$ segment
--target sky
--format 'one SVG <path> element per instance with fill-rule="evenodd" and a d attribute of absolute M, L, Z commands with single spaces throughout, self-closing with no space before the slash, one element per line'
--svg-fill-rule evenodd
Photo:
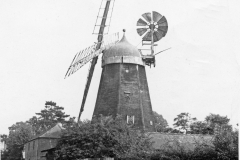
<path fill-rule="evenodd" d="M 238 120 L 240 101 L 240 26 L 239 11 L 240 1 L 236 0 L 132 0 L 115 0 L 109 34 L 117 32 L 122 36 L 122 29 L 126 29 L 126 36 L 129 42 L 140 49 L 141 40 L 136 31 L 136 23 L 143 13 L 154 11 L 158 12 L 166 17 L 169 25 L 168 32 L 165 37 L 158 42 L 157 52 L 170 47 L 172 48 L 156 56 L 156 68 L 146 67 L 148 82 L 153 110 L 162 115 L 172 127 L 174 117 L 183 112 L 187 112 L 199 120 L 203 120 L 209 113 L 219 114 L 231 119 L 230 123 L 235 127 Z M 53 101 L 64 107 L 67 114 L 77 117 L 79 112 L 88 72 L 89 63 L 68 78 L 64 79 L 65 74 L 75 54 L 81 50 L 97 42 L 97 35 L 92 34 L 101 0 L 21 0 L 1 0 L 0 5 L 0 125 L 0 134 L 8 134 L 8 127 L 17 122 L 27 120 L 43 109 L 46 101 Z M 83 114 L 81 119 L 91 119 L 97 96 L 101 72 L 101 62 L 98 61 L 95 70 Z"/>

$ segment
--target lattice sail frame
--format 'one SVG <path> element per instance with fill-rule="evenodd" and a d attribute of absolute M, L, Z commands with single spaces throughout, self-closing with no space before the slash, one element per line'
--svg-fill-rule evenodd
<path fill-rule="evenodd" d="M 98 43 L 93 44 L 93 45 L 86 48 L 82 50 L 75 55 L 73 60 L 71 64 L 68 69 L 67 74 L 66 72 L 65 78 L 68 77 L 74 73 L 87 63 L 93 59 L 95 57 L 101 54 L 103 50 L 105 50 L 107 49 L 118 42 L 119 40 L 119 34 L 118 32 L 110 35 L 107 35 L 103 37 L 103 41 L 101 43 L 101 48 L 98 50 L 96 50 L 96 47 Z"/>

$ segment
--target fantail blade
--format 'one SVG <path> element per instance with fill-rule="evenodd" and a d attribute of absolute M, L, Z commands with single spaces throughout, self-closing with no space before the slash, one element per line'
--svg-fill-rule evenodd
<path fill-rule="evenodd" d="M 147 28 L 138 28 L 137 31 L 137 32 L 141 37 L 147 30 Z"/>
<path fill-rule="evenodd" d="M 146 21 L 150 23 L 152 18 L 151 17 L 151 13 L 149 12 L 142 14 L 142 16 Z"/>
<path fill-rule="evenodd" d="M 158 22 L 163 16 L 159 13 L 155 11 L 152 11 L 152 15 L 153 19 L 154 22 Z"/>
<path fill-rule="evenodd" d="M 144 41 L 151 41 L 151 32 L 149 32 L 141 39 Z"/>
<path fill-rule="evenodd" d="M 155 31 L 153 34 L 153 38 L 154 42 L 158 41 L 163 37 L 161 32 L 160 34 L 158 31 Z"/>
<path fill-rule="evenodd" d="M 140 18 L 137 22 L 137 26 L 146 26 L 147 24 L 145 21 Z"/>
<path fill-rule="evenodd" d="M 159 25 L 161 25 L 161 23 L 166 22 L 168 21 L 166 19 L 164 15 L 157 23 Z"/>

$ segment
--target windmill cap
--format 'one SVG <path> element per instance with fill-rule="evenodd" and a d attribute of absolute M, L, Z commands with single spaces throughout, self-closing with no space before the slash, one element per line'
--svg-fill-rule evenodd
<path fill-rule="evenodd" d="M 102 65 L 103 66 L 107 64 L 118 63 L 129 63 L 133 64 L 144 65 L 141 55 L 137 48 L 138 47 L 136 47 L 129 43 L 125 35 L 125 29 L 124 32 L 122 39 L 115 45 L 111 47 L 103 52 Z"/>
<path fill-rule="evenodd" d="M 140 53 L 137 48 L 138 47 L 136 47 L 129 43 L 125 35 L 125 30 L 123 30 L 124 32 L 122 39 L 115 45 L 104 51 L 104 55 L 102 55 L 106 58 L 109 57 L 122 56 L 126 56 L 141 57 Z"/>

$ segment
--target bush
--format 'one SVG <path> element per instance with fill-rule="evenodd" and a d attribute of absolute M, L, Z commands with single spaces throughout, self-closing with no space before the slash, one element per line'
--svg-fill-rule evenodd
<path fill-rule="evenodd" d="M 214 141 L 213 143 L 215 147 L 215 151 L 217 152 L 218 156 L 218 158 L 222 159 L 231 160 L 238 160 L 238 131 L 224 130 L 222 130 L 222 131 L 216 134 L 215 137 Z"/>
<path fill-rule="evenodd" d="M 55 153 L 57 158 L 63 160 L 71 159 L 92 158 L 96 158 L 113 157 L 117 159 L 147 159 L 153 150 L 151 146 L 152 146 L 149 138 L 148 138 L 142 133 L 138 131 L 134 130 L 124 122 L 119 115 L 116 119 L 109 117 L 103 117 L 96 119 L 91 122 L 87 121 L 82 122 L 80 126 L 76 126 L 68 128 L 63 134 L 57 145 Z"/>
<path fill-rule="evenodd" d="M 147 160 L 238 160 L 238 131 L 232 131 L 231 129 L 225 130 L 219 130 L 211 139 L 202 137 L 199 135 L 196 139 L 187 141 L 187 138 L 182 138 L 180 144 L 179 137 L 175 136 L 176 138 L 172 139 L 167 143 L 164 146 L 161 150 L 154 150 L 151 143 L 150 138 L 143 133 L 137 130 L 135 130 L 130 126 L 126 124 L 122 117 L 119 116 L 115 119 L 108 117 L 102 117 L 91 122 L 87 121 L 82 122 L 79 126 L 72 126 L 66 129 L 58 143 L 55 151 L 57 159 L 66 160 L 70 159 L 97 158 L 112 157 L 116 159 Z"/>
<path fill-rule="evenodd" d="M 225 130 L 221 130 L 214 136 L 213 140 L 204 141 L 203 139 L 199 138 L 198 140 L 196 139 L 194 144 L 195 146 L 196 147 L 191 150 L 189 150 L 186 145 L 182 144 L 178 142 L 178 139 L 175 139 L 168 143 L 163 146 L 165 147 L 160 150 L 156 151 L 155 152 L 155 153 L 151 155 L 151 160 L 238 160 L 238 131 Z"/>

